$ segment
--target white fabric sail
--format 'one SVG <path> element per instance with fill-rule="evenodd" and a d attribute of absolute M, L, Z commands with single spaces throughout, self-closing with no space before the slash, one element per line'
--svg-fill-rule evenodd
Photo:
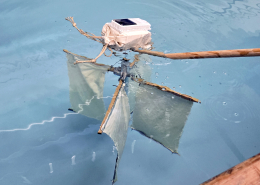
<path fill-rule="evenodd" d="M 193 102 L 182 98 L 171 93 L 162 91 L 152 86 L 140 84 L 138 91 L 136 93 L 135 106 L 133 116 L 133 123 L 130 127 L 138 131 L 142 134 L 158 142 L 168 149 L 174 153 L 178 153 L 178 147 L 180 138 L 186 121 L 191 109 Z"/>
<path fill-rule="evenodd" d="M 70 97 L 71 107 L 74 111 L 86 116 L 100 120 L 104 119 L 105 112 L 105 108 L 104 103 L 102 98 L 103 96 L 103 89 L 105 78 L 105 74 L 107 70 L 111 67 L 107 65 L 99 65 L 92 63 L 79 63 L 74 65 L 75 60 L 85 60 L 87 59 L 82 57 L 67 53 L 67 59 L 68 72 L 70 84 Z"/>
<path fill-rule="evenodd" d="M 117 179 L 117 168 L 123 152 L 127 136 L 127 132 L 130 116 L 130 111 L 128 99 L 124 88 L 123 86 L 120 90 L 115 103 L 114 107 L 102 128 L 102 131 L 108 135 L 113 140 L 118 153 L 116 161 L 115 170 L 113 180 L 113 184 Z"/>

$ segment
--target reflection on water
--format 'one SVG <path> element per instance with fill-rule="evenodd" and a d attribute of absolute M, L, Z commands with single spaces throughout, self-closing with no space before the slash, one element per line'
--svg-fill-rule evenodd
<path fill-rule="evenodd" d="M 139 17 L 148 21 L 152 26 L 152 38 L 156 51 L 179 52 L 226 49 L 259 48 L 260 34 L 260 3 L 256 0 L 241 1 L 227 0 L 209 1 L 202 0 L 196 1 L 139 1 L 117 2 L 116 5 L 106 1 L 87 2 L 80 0 L 69 2 L 57 0 L 41 2 L 2 1 L 0 5 L 1 23 L 0 64 L 0 137 L 1 141 L 0 166 L 0 184 L 109 184 L 112 178 L 116 157 L 113 147 L 114 143 L 105 134 L 101 136 L 96 134 L 100 121 L 67 111 L 71 106 L 69 98 L 69 81 L 65 56 L 62 49 L 66 49 L 91 58 L 100 51 L 100 46 L 87 40 L 75 31 L 63 18 L 72 15 L 77 18 L 77 25 L 84 30 L 99 34 L 103 25 L 115 18 Z M 120 162 L 118 173 L 119 178 L 117 184 L 198 184 L 248 158 L 259 152 L 259 98 L 260 92 L 259 75 L 260 69 L 259 58 L 215 59 L 188 61 L 177 61 L 152 57 L 150 61 L 143 63 L 151 68 L 150 82 L 159 84 L 163 83 L 179 92 L 192 95 L 200 99 L 203 103 L 193 105 L 182 134 L 178 150 L 181 156 L 173 155 L 163 147 L 138 133 L 128 130 L 123 156 Z M 104 106 L 109 105 L 117 78 L 108 74 L 104 86 Z M 101 57 L 98 62 L 112 66 L 118 60 L 116 57 L 106 58 Z M 76 156 L 74 166 L 71 160 L 71 156 Z M 105 14 L 96 14 L 97 8 Z M 133 59 L 134 53 L 129 53 L 129 58 Z"/>
<path fill-rule="evenodd" d="M 53 168 L 52 163 L 49 163 L 50 169 L 50 173 L 53 173 Z"/>

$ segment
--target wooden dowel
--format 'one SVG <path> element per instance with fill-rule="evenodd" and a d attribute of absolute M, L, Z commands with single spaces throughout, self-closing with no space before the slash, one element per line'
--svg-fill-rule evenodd
<path fill-rule="evenodd" d="M 166 54 L 162 52 L 153 51 L 147 50 L 137 50 L 139 49 L 133 50 L 136 52 L 143 53 L 156 56 L 173 59 L 190 59 L 209 58 L 217 58 L 236 57 L 245 57 L 260 56 L 260 48 L 254 48 L 252 49 L 246 49 L 228 50 L 208 51 L 195 52 L 177 53 L 172 53 Z"/>
<path fill-rule="evenodd" d="M 135 63 L 139 62 L 140 59 L 139 58 L 140 54 L 136 55 L 133 57 L 135 58 L 133 62 L 128 66 L 133 67 Z"/>
<path fill-rule="evenodd" d="M 108 66 L 109 68 L 109 66 L 104 64 L 93 62 L 86 62 L 87 60 L 91 60 L 91 59 L 84 56 L 79 55 L 71 52 L 65 49 L 63 49 L 64 52 L 70 54 L 74 55 L 75 56 L 81 57 L 87 59 L 86 61 L 77 61 L 73 64 L 84 63 L 90 63 L 94 65 L 101 66 Z M 111 67 L 107 70 L 110 71 L 114 72 L 114 67 L 110 66 Z"/>
<path fill-rule="evenodd" d="M 113 96 L 110 104 L 103 120 L 99 129 L 98 134 L 102 134 L 103 133 L 102 128 L 108 117 L 110 113 L 111 112 L 114 105 L 120 89 L 121 89 L 123 83 L 122 80 L 120 80 L 118 85 Z"/>
<path fill-rule="evenodd" d="M 69 51 L 65 49 L 63 49 L 64 52 L 70 54 L 80 57 L 84 58 L 88 60 L 90 60 L 90 58 L 76 54 Z"/>
<path fill-rule="evenodd" d="M 179 92 L 173 90 L 166 86 L 162 86 L 157 84 L 145 81 L 143 79 L 139 78 L 131 78 L 135 81 L 139 83 L 146 84 L 144 85 L 149 85 L 157 88 L 163 91 L 168 92 L 180 97 L 188 100 L 191 101 L 199 103 L 202 103 L 199 100 L 188 95 L 179 93 Z"/>

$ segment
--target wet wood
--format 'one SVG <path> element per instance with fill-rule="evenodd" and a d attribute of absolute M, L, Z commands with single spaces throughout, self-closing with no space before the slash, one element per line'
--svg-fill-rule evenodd
<path fill-rule="evenodd" d="M 202 103 L 199 100 L 188 95 L 179 93 L 179 92 L 173 90 L 166 86 L 162 86 L 157 84 L 145 81 L 143 79 L 139 78 L 131 78 L 135 81 L 139 83 L 156 87 L 161 90 L 167 92 L 169 92 L 173 94 L 181 97 L 190 101 L 196 102 L 198 103 Z"/>
<path fill-rule="evenodd" d="M 79 55 L 71 52 L 65 49 L 63 49 L 64 52 L 69 54 L 73 54 L 72 55 L 87 59 L 88 60 L 89 60 L 91 59 L 84 56 Z M 99 66 L 109 66 L 104 64 L 94 62 L 90 62 L 91 64 Z M 110 66 L 111 67 L 107 70 L 113 72 L 114 72 L 114 67 Z M 74 63 L 77 64 L 81 62 L 76 62 L 78 63 Z"/>
<path fill-rule="evenodd" d="M 151 55 L 156 56 L 162 57 L 166 57 L 164 53 L 162 52 L 148 50 L 144 50 L 134 49 L 133 51 L 137 52 Z"/>
<path fill-rule="evenodd" d="M 130 67 L 133 67 L 135 63 L 136 63 L 140 60 L 139 59 L 140 54 L 134 56 L 134 60 L 130 65 Z"/>
<path fill-rule="evenodd" d="M 102 134 L 103 133 L 102 128 L 107 119 L 111 112 L 114 105 L 119 92 L 121 88 L 123 83 L 122 80 L 120 80 L 118 85 L 113 96 L 110 104 L 103 120 L 99 129 L 98 134 Z"/>
<path fill-rule="evenodd" d="M 161 57 L 173 59 L 190 59 L 209 58 L 217 58 L 236 57 L 247 57 L 260 56 L 260 48 L 255 48 L 251 49 L 246 49 L 228 50 L 208 51 L 195 52 L 177 53 L 172 53 L 166 54 L 162 52 L 153 51 L 147 50 L 137 50 L 139 49 L 133 50 L 140 53 L 145 53 L 147 54 L 156 56 Z"/>
<path fill-rule="evenodd" d="M 103 38 L 100 36 L 96 36 L 93 34 L 88 32 L 84 32 L 82 29 L 78 29 L 78 28 L 75 22 L 74 21 L 73 17 L 68 17 L 64 19 L 67 20 L 70 22 L 71 22 L 72 26 L 76 28 L 81 34 L 92 40 L 96 41 L 100 43 L 102 43 L 101 39 Z"/>
<path fill-rule="evenodd" d="M 90 58 L 76 54 L 69 51 L 65 49 L 63 49 L 64 52 L 70 54 L 74 55 L 75 56 L 76 56 L 87 59 L 88 60 L 90 60 Z"/>
<path fill-rule="evenodd" d="M 260 183 L 260 153 L 255 156 L 235 166 L 205 182 L 201 184 L 203 185 L 259 185 Z"/>

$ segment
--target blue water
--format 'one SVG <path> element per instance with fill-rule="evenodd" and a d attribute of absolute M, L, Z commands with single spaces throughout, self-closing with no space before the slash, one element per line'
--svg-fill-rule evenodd
<path fill-rule="evenodd" d="M 100 135 L 96 134 L 100 124 L 99 121 L 76 114 L 67 110 L 70 106 L 69 95 L 69 81 L 65 54 L 63 49 L 92 58 L 96 57 L 103 46 L 80 35 L 64 17 L 73 16 L 78 27 L 86 31 L 99 35 L 104 24 L 116 18 L 133 18 L 138 17 L 148 21 L 152 26 L 152 38 L 155 50 L 167 53 L 210 50 L 260 48 L 260 2 L 256 0 L 219 0 L 212 2 L 203 0 L 169 1 L 142 0 L 136 1 L 91 1 L 75 0 L 35 1 L 1 0 L 0 5 L 0 152 L 0 184 L 6 185 L 29 184 L 46 185 L 62 184 L 66 185 L 79 184 L 111 184 L 116 157 L 116 149 L 113 153 L 113 142 L 106 134 Z M 199 184 L 258 153 L 260 149 L 260 74 L 260 57 L 244 58 L 177 60 L 164 59 L 150 56 L 152 72 L 151 82 L 165 85 L 178 91 L 198 98 L 203 104 L 194 104 L 180 140 L 179 151 L 180 155 L 173 154 L 159 144 L 129 129 L 128 135 L 123 156 L 119 164 L 117 185 L 136 184 Z M 108 73 L 105 84 L 104 100 L 107 107 L 117 84 L 117 77 Z M 118 61 L 118 57 L 107 58 L 103 56 L 97 62 L 111 65 Z"/>

